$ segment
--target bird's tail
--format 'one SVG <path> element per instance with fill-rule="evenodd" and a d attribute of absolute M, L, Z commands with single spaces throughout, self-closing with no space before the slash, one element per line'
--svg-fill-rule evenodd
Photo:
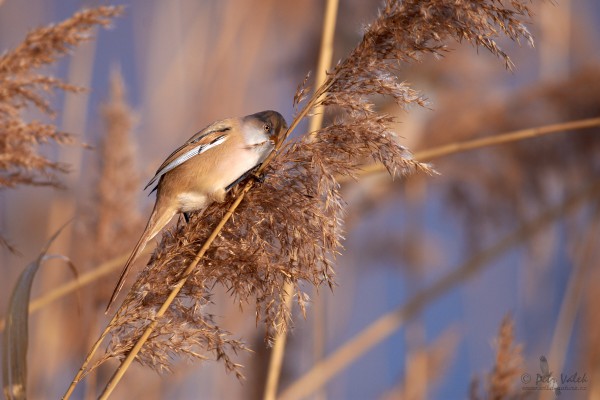
<path fill-rule="evenodd" d="M 150 240 L 155 237 L 172 218 L 177 211 L 169 209 L 158 211 L 159 204 L 156 204 L 147 224 L 145 229 L 124 266 L 117 284 L 111 296 L 105 312 L 108 313 L 112 305 L 123 287 L 131 266 L 138 257 Z"/>

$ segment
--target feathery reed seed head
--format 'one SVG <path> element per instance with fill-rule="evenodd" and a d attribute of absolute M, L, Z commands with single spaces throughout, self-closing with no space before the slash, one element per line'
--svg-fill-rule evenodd
<path fill-rule="evenodd" d="M 110 76 L 110 84 L 109 99 L 102 105 L 101 112 L 105 131 L 100 148 L 100 174 L 96 190 L 96 212 L 93 224 L 95 232 L 94 236 L 96 260 L 112 258 L 126 251 L 131 244 L 129 239 L 134 237 L 141 225 L 142 220 L 138 207 L 137 199 L 141 178 L 138 170 L 136 156 L 136 147 L 133 141 L 133 129 L 137 118 L 125 98 L 125 87 L 121 74 L 118 69 L 114 69 Z"/>
<path fill-rule="evenodd" d="M 522 382 L 519 378 L 522 372 L 523 367 L 522 346 L 515 343 L 514 334 L 514 320 L 507 314 L 503 319 L 500 326 L 496 340 L 496 357 L 493 369 L 488 375 L 488 379 L 487 386 L 482 394 L 482 390 L 479 378 L 474 378 L 471 383 L 469 398 L 472 400 L 487 399 L 518 399 L 528 397 L 528 393 L 523 391 L 516 386 L 516 382 Z"/>
<path fill-rule="evenodd" d="M 4 52 L 0 58 L 0 188 L 21 185 L 47 185 L 60 186 L 56 174 L 68 172 L 68 165 L 47 158 L 38 152 L 39 145 L 51 142 L 59 144 L 71 144 L 74 140 L 72 135 L 58 130 L 56 126 L 35 121 L 27 122 L 22 119 L 23 111 L 32 107 L 52 117 L 54 112 L 46 96 L 56 90 L 79 92 L 84 89 L 66 83 L 59 79 L 35 72 L 38 68 L 54 63 L 58 58 L 67 54 L 74 47 L 90 39 L 90 33 L 95 26 L 108 26 L 112 18 L 121 13 L 122 7 L 99 7 L 78 12 L 63 22 L 31 31 L 22 43 L 12 50 Z"/>
<path fill-rule="evenodd" d="M 511 1 L 509 9 L 502 0 L 406 1 L 388 0 L 374 23 L 367 27 L 363 39 L 349 56 L 330 72 L 326 81 L 310 98 L 306 98 L 308 77 L 299 87 L 294 98 L 295 106 L 306 100 L 295 121 L 305 116 L 318 105 L 334 108 L 338 113 L 338 117 L 311 137 L 307 135 L 283 147 L 265 170 L 267 180 L 249 191 L 232 218 L 223 228 L 164 316 L 160 318 L 155 332 L 141 349 L 138 360 L 157 369 L 169 369 L 173 355 L 203 358 L 207 352 L 224 361 L 227 368 L 239 372 L 238 365 L 232 362 L 227 351 L 243 349 L 243 345 L 223 332 L 204 311 L 210 299 L 210 288 L 217 283 L 225 286 L 240 305 L 255 303 L 257 321 L 266 324 L 268 338 L 291 323 L 289 313 L 285 306 L 284 283 L 291 283 L 299 305 L 303 311 L 308 296 L 302 291 L 301 282 L 334 286 L 333 261 L 341 248 L 344 206 L 336 176 L 354 176 L 367 159 L 382 162 L 394 177 L 418 171 L 433 173 L 431 167 L 412 159 L 409 152 L 398 143 L 397 136 L 387 128 L 391 117 L 377 113 L 371 99 L 376 95 L 391 96 L 400 106 L 425 105 L 425 99 L 396 77 L 401 62 L 412 62 L 427 54 L 442 54 L 447 39 L 464 40 L 486 48 L 510 65 L 509 57 L 497 46 L 495 39 L 502 33 L 515 40 L 532 39 L 520 19 L 530 13 L 522 1 Z M 180 223 L 163 234 L 161 242 L 117 313 L 106 358 L 124 356 L 140 337 L 147 320 L 152 319 L 167 297 L 183 271 L 224 216 L 237 194 L 235 189 L 224 204 L 213 204 L 201 215 L 194 215 L 189 224 Z"/>

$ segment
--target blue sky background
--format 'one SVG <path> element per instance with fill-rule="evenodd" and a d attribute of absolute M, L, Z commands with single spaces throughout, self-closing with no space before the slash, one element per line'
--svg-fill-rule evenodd
<path fill-rule="evenodd" d="M 316 64 L 323 3 L 316 0 L 302 2 L 282 1 L 227 2 L 179 0 L 164 3 L 156 0 L 131 0 L 118 3 L 126 6 L 124 15 L 114 21 L 112 29 L 97 31 L 95 42 L 73 51 L 73 56 L 59 63 L 52 72 L 90 88 L 89 94 L 77 97 L 84 113 L 70 120 L 64 95 L 56 95 L 57 125 L 80 135 L 83 141 L 97 145 L 103 134 L 98 108 L 108 98 L 110 70 L 119 67 L 127 87 L 127 99 L 139 118 L 134 133 L 140 169 L 145 181 L 170 150 L 215 119 L 252 113 L 264 109 L 277 109 L 290 121 L 293 116 L 292 99 L 297 85 Z M 382 399 L 399 385 L 412 385 L 406 378 L 410 330 L 417 332 L 418 342 L 427 347 L 445 334 L 456 337 L 442 375 L 429 383 L 428 399 L 466 399 L 472 377 L 484 378 L 494 364 L 494 342 L 501 320 L 508 312 L 515 321 L 515 339 L 523 345 L 524 370 L 533 375 L 539 371 L 539 356 L 548 353 L 569 278 L 573 270 L 572 243 L 579 232 L 563 219 L 537 237 L 536 251 L 529 251 L 524 243 L 501 255 L 475 275 L 431 302 L 411 321 L 344 370 L 327 385 L 326 395 L 332 399 Z M 326 353 L 330 353 L 381 316 L 405 304 L 414 295 L 460 265 L 473 254 L 463 219 L 449 207 L 444 196 L 446 176 L 456 179 L 451 170 L 463 156 L 457 155 L 435 163 L 442 175 L 419 180 L 419 184 L 404 188 L 404 183 L 383 178 L 368 179 L 345 189 L 350 223 L 342 255 L 337 260 L 338 285 L 333 294 L 324 288 L 320 294 L 326 299 Z M 510 102 L 512 96 L 528 87 L 570 78 L 583 66 L 597 65 L 600 60 L 600 4 L 593 0 L 580 0 L 538 5 L 532 27 L 537 43 L 535 49 L 504 43 L 518 68 L 512 74 L 484 51 L 452 43 L 455 52 L 436 63 L 431 58 L 405 70 L 408 81 L 432 100 L 432 109 L 399 113 L 403 136 L 410 148 L 428 148 L 426 125 L 454 99 L 477 97 L 482 107 Z M 47 152 L 78 162 L 75 173 L 66 178 L 67 192 L 39 188 L 0 193 L 2 224 L 25 256 L 2 254 L 4 294 L 15 280 L 20 267 L 35 256 L 52 227 L 48 205 L 70 195 L 78 205 L 90 202 L 90 181 L 98 155 L 89 151 L 48 148 Z M 114 398 L 128 398 L 135 389 L 147 395 L 141 382 L 148 381 L 147 391 L 157 398 L 242 398 L 256 381 L 239 385 L 233 376 L 225 375 L 222 366 L 212 362 L 180 367 L 170 379 L 139 369 L 131 373 L 131 386 L 119 389 Z M 69 18 L 80 7 L 114 2 L 82 1 L 6 0 L 0 7 L 0 49 L 13 48 L 31 28 Z M 341 59 L 360 38 L 360 28 L 374 16 L 380 1 L 342 1 L 340 7 L 334 60 Z M 281 385 L 286 386 L 312 365 L 312 308 L 306 321 L 298 313 Z M 81 356 L 65 361 L 63 352 L 57 350 L 49 364 L 56 375 L 48 376 L 42 368 L 32 368 L 33 398 L 59 396 Z M 243 313 L 230 314 L 232 307 L 226 296 L 217 295 L 215 311 L 228 324 L 241 328 L 233 333 L 253 343 L 263 332 L 254 326 L 252 306 Z M 584 371 L 580 358 L 586 347 L 581 338 L 585 324 L 578 315 L 566 354 L 565 372 Z M 415 228 L 427 244 L 418 266 L 408 266 L 402 244 Z M 517 219 L 489 228 L 480 235 L 481 245 L 485 249 L 518 226 Z M 549 40 L 564 27 L 567 45 L 562 47 Z M 140 189 L 139 201 L 145 216 L 152 201 Z M 32 366 L 39 350 L 52 344 L 33 343 Z M 569 15 L 551 27 L 566 7 Z M 568 393 L 568 398 L 586 398 L 586 393 Z M 541 15 L 550 22 L 543 26 L 537 22 Z M 8 296 L 1 296 L 0 305 L 5 306 Z M 85 61 L 91 58 L 91 67 L 86 70 Z M 79 83 L 75 69 L 84 75 Z M 382 249 L 377 243 L 392 243 Z M 584 210 L 578 221 L 586 219 Z"/>

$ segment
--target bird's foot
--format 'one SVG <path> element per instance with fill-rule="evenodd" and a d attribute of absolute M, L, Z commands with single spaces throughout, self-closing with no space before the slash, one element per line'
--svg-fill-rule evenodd
<path fill-rule="evenodd" d="M 251 173 L 250 176 L 255 182 L 259 183 L 263 183 L 265 180 L 265 174 L 263 173 L 258 173 L 254 171 L 254 172 Z"/>

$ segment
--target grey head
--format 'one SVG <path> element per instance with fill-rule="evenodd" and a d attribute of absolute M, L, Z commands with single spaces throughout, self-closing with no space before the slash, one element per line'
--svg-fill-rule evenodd
<path fill-rule="evenodd" d="M 282 139 L 284 134 L 287 130 L 287 124 L 284 118 L 280 113 L 270 110 L 263 111 L 243 117 L 243 122 L 246 123 L 248 122 L 256 124 L 260 124 L 265 133 L 275 145 Z"/>

